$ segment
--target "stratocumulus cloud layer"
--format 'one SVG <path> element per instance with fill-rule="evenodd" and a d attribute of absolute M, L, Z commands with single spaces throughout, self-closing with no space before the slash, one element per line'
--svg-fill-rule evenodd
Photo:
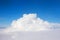
<path fill-rule="evenodd" d="M 24 14 L 23 17 L 20 18 L 16 20 L 13 20 L 10 27 L 5 30 L 5 32 L 9 32 L 20 31 L 37 31 L 46 30 L 50 30 L 55 28 L 53 27 L 60 27 L 60 24 L 58 23 L 51 23 L 42 19 L 38 17 L 37 18 L 37 14 Z"/>
<path fill-rule="evenodd" d="M 60 30 L 54 30 L 50 31 L 46 31 L 34 32 L 15 32 L 9 33 L 7 34 L 3 33 L 1 34 L 0 32 L 0 40 L 60 40 Z"/>

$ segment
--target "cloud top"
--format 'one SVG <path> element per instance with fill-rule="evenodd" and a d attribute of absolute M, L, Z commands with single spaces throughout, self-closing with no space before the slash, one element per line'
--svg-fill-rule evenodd
<path fill-rule="evenodd" d="M 13 20 L 10 27 L 5 30 L 5 32 L 9 32 L 12 31 L 10 32 L 19 31 L 37 31 L 44 30 L 48 30 L 52 28 L 54 26 L 60 26 L 60 24 L 52 23 L 47 22 L 49 21 L 45 21 L 38 17 L 37 18 L 37 14 L 24 14 L 23 17 L 20 18 L 16 20 Z"/>

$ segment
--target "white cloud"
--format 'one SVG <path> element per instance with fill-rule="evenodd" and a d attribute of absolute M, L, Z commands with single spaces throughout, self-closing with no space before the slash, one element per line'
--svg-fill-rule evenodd
<path fill-rule="evenodd" d="M 47 21 L 42 20 L 41 18 L 37 17 L 37 14 L 24 14 L 23 17 L 16 20 L 13 20 L 10 27 L 4 30 L 5 31 L 0 31 L 0 40 L 60 40 L 60 30 L 51 30 L 52 29 L 56 29 L 54 28 L 60 27 L 60 23 L 51 23 Z M 40 31 L 42 30 L 48 30 L 50 31 Z M 28 31 L 28 32 L 27 33 L 27 31 Z"/>
<path fill-rule="evenodd" d="M 53 30 L 51 31 L 46 31 L 34 32 L 13 32 L 10 34 L 4 34 L 6 33 L 0 34 L 0 40 L 60 40 L 60 30 Z"/>
<path fill-rule="evenodd" d="M 10 27 L 6 29 L 5 28 L 5 32 L 9 32 L 20 31 L 37 31 L 46 30 L 50 30 L 52 27 L 54 30 L 54 27 L 59 26 L 60 28 L 60 24 L 58 23 L 51 23 L 47 21 L 42 20 L 41 18 L 37 17 L 37 14 L 24 14 L 23 17 L 16 20 L 13 20 Z"/>

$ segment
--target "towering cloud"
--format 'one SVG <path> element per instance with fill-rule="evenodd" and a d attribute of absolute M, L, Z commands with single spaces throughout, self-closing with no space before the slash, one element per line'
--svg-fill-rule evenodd
<path fill-rule="evenodd" d="M 37 17 L 37 14 L 24 14 L 23 17 L 16 20 L 13 20 L 10 27 L 5 30 L 5 32 L 9 32 L 20 31 L 36 31 L 45 30 L 49 30 L 57 26 L 60 26 L 60 24 L 56 23 L 50 23 L 47 21 L 42 20 L 41 18 Z"/>

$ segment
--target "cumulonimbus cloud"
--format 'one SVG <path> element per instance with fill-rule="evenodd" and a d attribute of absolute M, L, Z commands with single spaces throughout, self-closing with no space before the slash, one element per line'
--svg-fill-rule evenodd
<path fill-rule="evenodd" d="M 54 29 L 54 27 L 58 27 L 56 26 L 60 27 L 60 24 L 58 23 L 51 23 L 47 21 L 42 20 L 41 18 L 37 17 L 37 14 L 24 14 L 23 17 L 20 18 L 16 20 L 13 20 L 10 27 L 5 30 L 5 32 L 9 32 L 12 31 L 10 32 L 19 31 L 34 31 L 47 30 Z"/>

